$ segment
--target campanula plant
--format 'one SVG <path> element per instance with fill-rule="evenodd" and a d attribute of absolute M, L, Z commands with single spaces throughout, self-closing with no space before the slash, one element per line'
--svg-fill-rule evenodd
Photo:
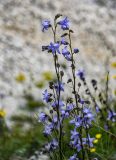
<path fill-rule="evenodd" d="M 50 21 L 46 20 L 42 22 L 42 31 L 45 32 L 50 31 L 53 35 L 53 40 L 46 46 L 42 46 L 42 51 L 46 51 L 52 55 L 54 63 L 54 67 L 56 75 L 56 81 L 49 82 L 49 89 L 43 90 L 43 100 L 48 107 L 49 112 L 41 112 L 39 115 L 39 120 L 44 126 L 43 133 L 47 140 L 47 142 L 44 147 L 45 151 L 49 154 L 49 158 L 55 160 L 67 160 L 65 159 L 74 160 L 96 159 L 100 156 L 94 154 L 95 150 L 95 145 L 98 141 L 91 131 L 93 127 L 94 128 L 99 129 L 95 121 L 104 120 L 108 122 L 103 124 L 109 126 L 109 121 L 115 122 L 116 114 L 111 108 L 106 109 L 101 109 L 99 106 L 97 101 L 92 94 L 88 85 L 86 81 L 86 77 L 84 69 L 76 69 L 75 56 L 78 56 L 79 52 L 79 48 L 73 48 L 72 43 L 72 34 L 74 33 L 71 28 L 69 19 L 66 17 L 62 18 L 62 14 L 57 14 L 54 19 L 53 25 Z M 64 82 L 64 71 L 60 64 L 59 57 L 62 57 L 68 64 L 70 66 L 71 74 L 67 81 L 68 82 Z M 84 98 L 84 96 L 80 94 L 80 90 L 82 83 L 85 88 L 85 92 L 88 98 Z M 58 37 L 57 29 L 59 26 L 64 33 L 60 36 L 60 40 L 56 38 Z M 97 81 L 93 79 L 91 82 L 94 89 L 97 90 Z M 66 88 L 70 84 L 70 97 L 66 98 L 67 94 Z M 66 154 L 66 148 L 70 152 Z M 105 131 L 105 129 L 101 127 L 102 130 Z M 106 131 L 106 132 L 110 134 L 110 131 Z M 108 102 L 105 102 L 106 107 Z"/>

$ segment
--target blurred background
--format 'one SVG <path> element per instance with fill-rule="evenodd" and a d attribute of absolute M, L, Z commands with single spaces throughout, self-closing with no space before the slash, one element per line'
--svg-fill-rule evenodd
<path fill-rule="evenodd" d="M 52 38 L 50 32 L 44 33 L 41 32 L 41 24 L 42 20 L 46 19 L 53 20 L 53 17 L 58 13 L 62 14 L 70 19 L 71 26 L 75 33 L 73 37 L 73 42 L 74 46 L 79 48 L 80 50 L 77 63 L 79 62 L 79 66 L 84 67 L 89 71 L 89 76 L 93 75 L 99 76 L 103 76 L 104 72 L 104 66 L 107 60 L 114 61 L 116 54 L 116 0 L 71 0 L 73 1 L 67 0 L 53 0 L 55 1 L 47 0 L 0 0 L 0 91 L 1 97 L 0 106 L 5 108 L 8 116 L 13 113 L 19 104 L 23 104 L 24 102 L 21 96 L 23 91 L 30 86 L 32 86 L 32 77 L 36 83 L 41 79 L 41 73 L 51 70 L 50 64 L 51 66 L 50 57 L 46 54 L 41 52 L 41 46 L 48 43 Z M 34 86 L 32 91 L 36 98 L 41 97 Z M 20 79 L 21 74 L 24 84 L 17 84 L 16 77 Z"/>
<path fill-rule="evenodd" d="M 32 116 L 36 117 L 36 110 L 37 108 L 45 105 L 42 102 L 42 91 L 45 86 L 48 85 L 48 81 L 53 79 L 54 75 L 54 68 L 52 62 L 52 57 L 46 53 L 42 53 L 41 46 L 43 45 L 47 45 L 53 38 L 50 32 L 43 33 L 41 24 L 42 20 L 49 20 L 53 21 L 54 16 L 59 13 L 69 18 L 71 27 L 74 31 L 73 40 L 73 46 L 79 48 L 80 51 L 76 61 L 78 68 L 85 68 L 88 79 L 93 77 L 100 80 L 98 81 L 103 81 L 108 70 L 110 70 L 110 77 L 111 75 L 110 83 L 113 90 L 111 91 L 116 93 L 116 22 L 116 0 L 47 0 L 0 0 L 0 116 L 6 118 L 7 125 L 11 125 L 11 120 L 16 121 L 15 130 L 17 125 L 22 125 L 18 123 L 27 121 L 32 123 Z M 15 144 L 12 144 L 12 151 L 7 152 L 9 156 L 14 149 Z M 29 135 L 31 138 L 37 134 L 35 133 L 31 136 Z M 25 139 L 22 143 L 26 144 Z M 24 149 L 21 153 L 25 153 Z M 16 160 L 16 156 L 14 159 Z"/>
<path fill-rule="evenodd" d="M 89 70 L 90 74 L 103 76 L 104 70 L 104 65 L 109 58 L 114 60 L 116 53 L 116 0 L 71 0 L 61 0 L 63 1 L 55 0 L 54 1 L 48 0 L 0 0 L 0 93 L 2 98 L 4 95 L 4 100 L 1 99 L 0 106 L 4 106 L 8 116 L 13 113 L 16 107 L 20 104 L 24 103 L 21 97 L 22 91 L 31 85 L 31 78 L 33 77 L 35 81 L 39 81 L 41 73 L 45 71 L 51 70 L 51 65 L 50 59 L 47 54 L 41 52 L 41 46 L 48 43 L 52 38 L 50 33 L 41 33 L 41 24 L 42 20 L 46 19 L 53 20 L 53 17 L 58 13 L 62 14 L 70 19 L 71 26 L 75 33 L 73 39 L 74 39 L 73 43 L 75 47 L 79 47 L 80 51 L 77 63 L 79 61 L 79 66 L 87 68 Z M 23 85 L 17 84 L 16 77 L 21 74 L 24 74 L 25 78 Z M 40 93 L 36 94 L 34 89 L 33 94 L 34 92 L 37 98 L 41 96 Z"/>

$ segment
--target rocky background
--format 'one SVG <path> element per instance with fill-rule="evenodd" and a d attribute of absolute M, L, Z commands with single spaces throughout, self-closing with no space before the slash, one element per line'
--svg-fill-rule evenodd
<path fill-rule="evenodd" d="M 3 99 L 1 98 L 0 107 L 4 107 L 6 111 L 8 116 L 16 111 L 17 106 L 23 103 L 23 101 L 20 97 L 24 88 L 30 85 L 31 83 L 30 75 L 33 75 L 34 79 L 37 80 L 40 78 L 40 74 L 44 71 L 53 69 L 51 61 L 51 57 L 46 53 L 41 53 L 41 46 L 48 43 L 52 38 L 51 33 L 41 33 L 41 24 L 42 20 L 47 19 L 52 20 L 54 16 L 58 13 L 68 16 L 71 22 L 71 26 L 75 33 L 73 37 L 74 42 L 73 43 L 74 46 L 79 48 L 80 52 L 77 60 L 78 66 L 82 68 L 85 67 L 87 71 L 89 77 L 95 76 L 97 77 L 104 76 L 105 70 L 105 66 L 106 61 L 114 61 L 116 54 L 116 0 L 51 0 L 0 0 L 0 93 L 1 97 L 6 96 Z M 16 75 L 22 71 L 26 76 L 26 80 L 23 86 L 17 83 L 15 79 Z M 34 89 L 32 93 L 36 95 L 36 98 L 41 97 L 40 93 Z M 112 82 L 115 84 L 115 81 Z"/>

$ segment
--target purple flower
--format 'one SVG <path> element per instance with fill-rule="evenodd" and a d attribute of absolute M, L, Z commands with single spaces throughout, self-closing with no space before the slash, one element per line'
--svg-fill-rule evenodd
<path fill-rule="evenodd" d="M 97 113 L 101 112 L 100 111 L 100 109 L 98 105 L 95 106 L 96 112 Z"/>
<path fill-rule="evenodd" d="M 54 115 L 53 119 L 53 123 L 57 123 L 58 121 L 58 119 L 56 115 Z"/>
<path fill-rule="evenodd" d="M 54 101 L 52 104 L 52 106 L 53 108 L 60 107 L 60 108 L 64 106 L 65 106 L 63 102 L 62 102 L 60 99 L 58 104 L 58 101 Z M 59 105 L 59 106 L 58 107 L 58 105 Z"/>
<path fill-rule="evenodd" d="M 86 128 L 89 128 L 91 124 L 94 119 L 94 116 L 90 109 L 90 108 L 85 107 L 83 110 L 83 115 L 79 115 L 74 118 L 76 119 L 71 120 L 70 123 L 75 125 L 76 128 L 78 128 L 82 126 Z"/>
<path fill-rule="evenodd" d="M 54 138 L 51 142 L 46 145 L 45 144 L 45 149 L 48 151 L 53 151 L 53 150 L 57 149 L 58 145 L 58 141 L 55 139 Z"/>
<path fill-rule="evenodd" d="M 84 116 L 83 114 L 83 126 L 88 128 L 91 124 L 94 119 L 94 114 L 92 113 L 90 108 L 84 107 L 83 112 Z"/>
<path fill-rule="evenodd" d="M 111 110 L 109 111 L 108 112 L 108 116 L 107 120 L 112 120 L 110 121 L 115 122 L 116 120 L 116 113 Z"/>
<path fill-rule="evenodd" d="M 77 49 L 76 47 L 74 50 L 74 53 L 78 53 L 79 51 L 78 47 Z"/>
<path fill-rule="evenodd" d="M 70 55 L 66 55 L 65 57 L 67 61 L 71 61 L 72 60 L 72 56 L 69 54 Z"/>
<path fill-rule="evenodd" d="M 75 128 L 74 131 L 71 132 L 72 136 L 71 134 L 71 138 L 72 142 L 71 140 L 70 144 L 73 148 L 77 149 L 78 153 L 82 148 L 80 140 L 80 136 L 78 132 L 77 133 Z"/>
<path fill-rule="evenodd" d="M 44 32 L 46 29 L 47 31 L 49 27 L 51 27 L 50 21 L 48 20 L 46 20 L 42 22 L 42 28 L 43 26 L 42 31 Z"/>
<path fill-rule="evenodd" d="M 66 110 L 69 111 L 73 110 L 75 106 L 73 103 L 71 103 L 67 105 Z"/>
<path fill-rule="evenodd" d="M 41 112 L 39 116 L 39 121 L 41 122 L 45 122 L 46 121 L 48 117 L 47 116 L 44 112 Z"/>
<path fill-rule="evenodd" d="M 57 92 L 62 91 L 64 91 L 64 83 L 60 82 L 57 84 L 55 84 L 55 88 Z"/>
<path fill-rule="evenodd" d="M 55 139 L 53 139 L 51 143 L 52 149 L 55 150 L 58 146 L 58 141 Z"/>
<path fill-rule="evenodd" d="M 81 148 L 82 150 L 81 142 L 79 141 L 76 146 L 77 151 L 80 152 Z"/>
<path fill-rule="evenodd" d="M 51 123 L 47 125 L 46 125 L 43 133 L 45 133 L 43 134 L 47 136 L 50 135 L 52 133 L 53 127 L 54 127 L 52 123 Z"/>
<path fill-rule="evenodd" d="M 52 43 L 52 41 L 48 47 L 48 51 L 53 53 L 54 55 L 56 52 L 60 54 L 60 53 L 59 49 L 60 45 L 59 43 Z"/>
<path fill-rule="evenodd" d="M 68 118 L 69 116 L 69 112 L 65 111 L 66 110 L 61 110 L 61 114 L 63 118 Z"/>
<path fill-rule="evenodd" d="M 83 120 L 81 116 L 78 116 L 75 123 L 75 127 L 77 128 L 81 126 L 82 126 L 82 124 Z"/>
<path fill-rule="evenodd" d="M 65 58 L 65 56 L 70 54 L 71 53 L 67 50 L 67 46 L 66 46 L 62 49 L 62 53 L 64 56 Z"/>
<path fill-rule="evenodd" d="M 83 145 L 88 145 L 89 147 L 93 147 L 93 142 L 95 139 L 96 138 L 91 138 L 89 134 L 88 133 L 88 137 L 84 138 L 82 138 L 83 142 Z"/>
<path fill-rule="evenodd" d="M 77 158 L 77 154 L 75 154 L 68 159 L 70 160 L 76 160 Z"/>
<path fill-rule="evenodd" d="M 48 94 L 47 88 L 43 93 L 43 99 L 47 104 L 49 101 L 51 96 L 49 92 Z"/>
<path fill-rule="evenodd" d="M 80 79 L 83 79 L 84 77 L 84 70 L 78 70 L 76 74 L 78 76 L 79 76 Z"/>
<path fill-rule="evenodd" d="M 83 105 L 85 102 L 83 99 L 79 99 L 79 101 L 78 102 Z"/>
<path fill-rule="evenodd" d="M 66 45 L 68 45 L 68 43 L 64 38 L 64 36 L 61 40 L 61 44 Z"/>
<path fill-rule="evenodd" d="M 70 119 L 70 124 L 75 124 L 75 119 L 71 120 Z"/>
<path fill-rule="evenodd" d="M 76 117 L 74 118 L 76 119 L 71 120 L 70 123 L 75 125 L 76 128 L 80 128 L 78 127 L 82 126 L 83 120 L 81 116 L 80 115 Z"/>
<path fill-rule="evenodd" d="M 78 139 L 79 137 L 79 132 L 76 131 L 76 127 L 72 132 L 71 130 L 71 140 L 74 139 Z"/>
<path fill-rule="evenodd" d="M 91 113 L 91 109 L 87 107 L 84 107 L 83 109 L 83 113 L 86 114 Z"/>
<path fill-rule="evenodd" d="M 71 61 L 72 57 L 69 51 L 67 50 L 67 46 L 66 46 L 62 49 L 62 53 L 65 58 L 69 61 Z"/>
<path fill-rule="evenodd" d="M 61 29 L 65 30 L 69 29 L 69 21 L 66 16 L 64 19 L 58 22 L 58 23 L 61 27 Z"/>

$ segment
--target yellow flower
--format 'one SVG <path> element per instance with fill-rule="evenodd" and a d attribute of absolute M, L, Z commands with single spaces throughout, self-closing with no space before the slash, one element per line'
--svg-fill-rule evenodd
<path fill-rule="evenodd" d="M 97 133 L 95 137 L 97 138 L 95 139 L 100 139 L 102 136 L 103 135 L 99 133 L 98 134 Z"/>
<path fill-rule="evenodd" d="M 96 139 L 92 142 L 95 144 L 98 143 L 98 139 Z"/>
<path fill-rule="evenodd" d="M 53 79 L 53 75 L 52 72 L 48 71 L 46 71 L 42 73 L 42 77 L 46 80 L 49 81 Z"/>
<path fill-rule="evenodd" d="M 116 62 L 112 62 L 111 65 L 111 67 L 116 68 Z"/>
<path fill-rule="evenodd" d="M 4 118 L 6 114 L 6 112 L 2 109 L 0 109 L 0 117 Z"/>
<path fill-rule="evenodd" d="M 115 79 L 116 79 L 116 75 L 113 75 L 112 78 Z"/>
<path fill-rule="evenodd" d="M 26 76 L 22 73 L 19 73 L 15 78 L 17 82 L 24 82 L 26 80 Z"/>
<path fill-rule="evenodd" d="M 91 153 L 96 152 L 96 148 L 90 148 L 90 151 Z"/>
<path fill-rule="evenodd" d="M 45 84 L 43 80 L 39 80 L 41 81 L 36 82 L 35 86 L 36 84 L 36 87 L 41 88 L 43 88 Z"/>

